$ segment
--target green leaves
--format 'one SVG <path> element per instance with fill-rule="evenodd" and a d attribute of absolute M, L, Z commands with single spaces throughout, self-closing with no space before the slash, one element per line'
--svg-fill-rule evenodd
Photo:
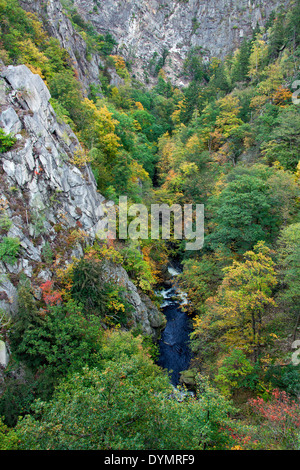
<path fill-rule="evenodd" d="M 18 446 L 18 437 L 16 433 L 13 429 L 9 429 L 6 425 L 4 425 L 0 417 L 0 450 L 2 451 L 13 450 L 17 450 Z"/>
<path fill-rule="evenodd" d="M 260 240 L 272 242 L 278 234 L 280 225 L 286 217 L 288 217 L 297 195 L 297 187 L 288 174 L 275 169 L 270 169 L 258 164 L 248 168 L 241 166 L 231 172 L 224 188 L 217 197 L 213 197 L 210 201 L 214 216 L 212 222 L 214 229 L 206 238 L 207 244 L 214 249 L 223 244 L 235 252 L 242 253 L 251 248 Z M 286 184 L 290 186 L 289 193 L 283 193 L 280 189 L 281 184 Z M 286 197 L 291 193 L 291 199 Z"/>
<path fill-rule="evenodd" d="M 6 152 L 11 149 L 16 142 L 16 138 L 9 134 L 6 134 L 3 129 L 0 128 L 0 153 L 2 153 Z"/>
<path fill-rule="evenodd" d="M 0 260 L 1 260 L 6 263 L 13 265 L 17 261 L 17 257 L 19 253 L 20 247 L 20 240 L 17 238 L 7 237 L 3 237 L 2 241 L 0 243 Z"/>
<path fill-rule="evenodd" d="M 214 390 L 203 377 L 199 386 L 199 398 L 189 396 L 179 402 L 172 394 L 172 388 L 166 375 L 154 364 L 143 349 L 141 337 L 134 338 L 127 332 L 108 333 L 103 351 L 104 363 L 102 369 L 85 367 L 80 371 L 71 375 L 58 386 L 52 400 L 48 402 L 37 401 L 34 406 L 34 415 L 26 417 L 19 422 L 17 429 L 21 449 L 89 450 L 114 449 L 131 450 L 154 449 L 168 450 L 181 449 L 200 449 L 210 445 L 216 448 L 226 448 L 228 441 L 228 433 L 220 430 L 220 426 L 229 424 L 228 413 L 234 410 L 228 401 Z"/>

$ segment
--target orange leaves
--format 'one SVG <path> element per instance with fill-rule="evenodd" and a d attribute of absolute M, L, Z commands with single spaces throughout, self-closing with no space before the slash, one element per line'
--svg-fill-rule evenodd
<path fill-rule="evenodd" d="M 286 107 L 289 103 L 290 105 L 292 97 L 292 93 L 289 89 L 282 86 L 279 86 L 279 87 L 275 92 L 272 97 L 274 104 L 281 107 Z"/>
<path fill-rule="evenodd" d="M 42 297 L 45 303 L 48 305 L 52 306 L 60 304 L 62 301 L 62 296 L 60 292 L 55 290 L 53 290 L 53 283 L 50 281 L 46 281 L 45 283 L 40 286 L 40 288 L 42 291 Z"/>

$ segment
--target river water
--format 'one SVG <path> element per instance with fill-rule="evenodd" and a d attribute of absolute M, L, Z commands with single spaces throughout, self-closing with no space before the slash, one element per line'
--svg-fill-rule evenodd
<path fill-rule="evenodd" d="M 162 333 L 159 345 L 160 354 L 157 364 L 163 368 L 168 370 L 171 382 L 175 387 L 179 384 L 180 372 L 185 370 L 189 367 L 192 356 L 189 346 L 189 336 L 192 330 L 189 323 L 188 315 L 182 308 L 187 302 L 186 296 L 176 285 L 176 276 L 180 274 L 179 270 L 169 267 L 169 272 L 175 282 L 173 287 L 167 286 L 161 291 L 164 300 L 161 306 L 164 314 L 167 320 L 166 326 Z"/>

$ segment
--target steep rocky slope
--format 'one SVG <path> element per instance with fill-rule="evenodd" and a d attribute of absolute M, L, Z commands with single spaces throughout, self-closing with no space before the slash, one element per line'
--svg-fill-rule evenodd
<path fill-rule="evenodd" d="M 251 33 L 258 23 L 262 26 L 272 10 L 280 5 L 290 3 L 286 0 L 186 0 L 145 0 L 141 1 L 131 0 L 122 1 L 116 0 L 74 0 L 74 2 L 65 2 L 76 8 L 84 20 L 91 23 L 99 34 L 110 32 L 118 42 L 117 52 L 132 64 L 132 72 L 143 81 L 148 76 L 150 60 L 158 62 L 166 53 L 164 69 L 170 78 L 179 85 L 184 85 L 187 81 L 178 73 L 182 68 L 182 64 L 191 48 L 200 46 L 204 49 L 207 59 L 213 56 L 221 58 L 239 46 L 243 38 Z M 34 11 L 45 19 L 52 35 L 59 38 L 62 45 L 68 49 L 81 70 L 85 69 L 91 79 L 95 78 L 98 58 L 94 55 L 86 62 L 85 46 L 80 35 L 74 32 L 72 25 L 63 13 L 63 9 L 59 0 L 42 1 L 22 0 L 21 4 L 27 9 Z"/>
<path fill-rule="evenodd" d="M 81 258 L 86 243 L 91 243 L 99 230 L 105 226 L 105 210 L 109 202 L 97 191 L 93 174 L 88 166 L 82 169 L 77 168 L 72 162 L 73 153 L 81 148 L 76 136 L 66 124 L 59 122 L 49 102 L 50 93 L 40 76 L 33 74 L 25 65 L 1 67 L 1 94 L 0 125 L 6 134 L 14 134 L 17 140 L 15 144 L 9 151 L 0 154 L 0 241 L 17 240 L 21 243 L 15 262 L 8 262 L 4 256 L 0 262 L 0 308 L 15 314 L 17 310 L 17 287 L 21 277 L 25 275 L 30 280 L 37 299 L 41 293 L 39 287 L 41 283 L 51 279 L 54 271 L 60 267 L 64 267 L 74 257 Z M 128 300 L 134 306 L 133 325 L 140 325 L 145 333 L 156 335 L 156 331 L 164 324 L 164 318 L 150 300 L 138 291 L 122 267 L 112 264 L 107 267 L 107 276 L 126 287 Z M 54 258 L 50 263 L 45 261 L 50 249 Z"/>

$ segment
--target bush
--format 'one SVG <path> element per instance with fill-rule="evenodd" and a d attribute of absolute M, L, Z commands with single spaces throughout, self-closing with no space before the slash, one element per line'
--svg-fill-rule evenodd
<path fill-rule="evenodd" d="M 0 129 L 0 153 L 2 153 L 6 152 L 15 144 L 16 140 L 17 139 L 10 134 L 5 134 L 4 130 L 2 129 Z"/>
<path fill-rule="evenodd" d="M 2 214 L 0 217 L 0 230 L 7 232 L 8 232 L 12 225 L 12 223 L 11 221 L 6 214 Z"/>
<path fill-rule="evenodd" d="M 10 429 L 5 425 L 2 422 L 0 417 L 0 450 L 17 450 L 18 440 L 17 434 L 16 434 L 14 430 Z"/>
<path fill-rule="evenodd" d="M 16 262 L 16 259 L 19 253 L 20 247 L 20 241 L 18 238 L 4 237 L 1 243 L 0 244 L 0 258 L 3 262 L 8 263 L 12 265 Z"/>
<path fill-rule="evenodd" d="M 95 260 L 82 259 L 73 271 L 71 292 L 72 298 L 83 306 L 84 311 L 104 319 L 109 324 L 126 324 L 128 319 L 127 315 L 132 310 L 132 306 L 128 303 L 122 294 L 123 288 L 120 286 L 111 282 L 107 282 L 105 279 L 104 265 L 101 261 Z"/>

